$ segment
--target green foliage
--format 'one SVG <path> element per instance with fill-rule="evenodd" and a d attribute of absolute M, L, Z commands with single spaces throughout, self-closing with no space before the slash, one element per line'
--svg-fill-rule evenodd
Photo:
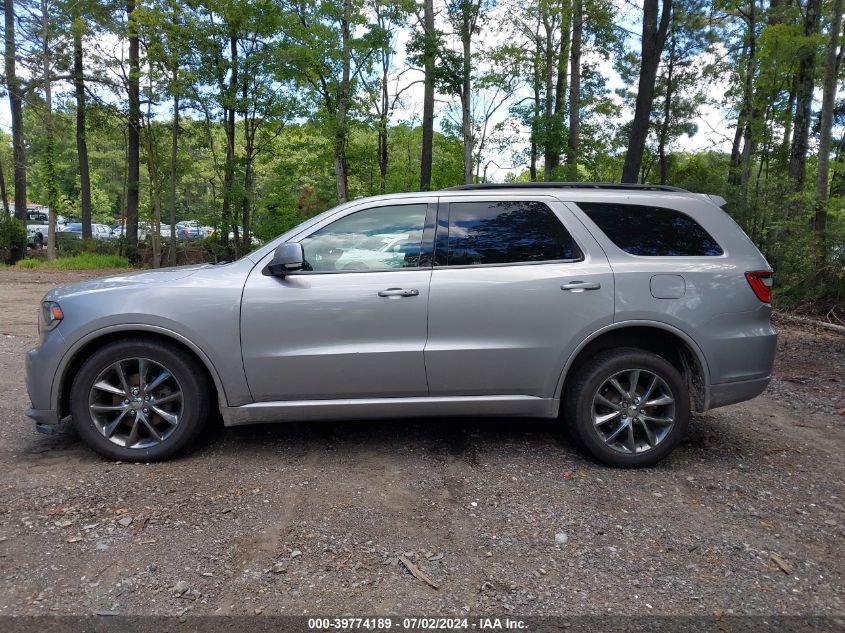
<path fill-rule="evenodd" d="M 219 263 L 227 261 L 231 261 L 235 259 L 235 254 L 234 245 L 230 242 L 224 246 L 218 237 L 212 236 L 197 241 L 196 246 L 200 248 L 205 254 L 209 262 L 215 263 Z"/>
<path fill-rule="evenodd" d="M 69 270 L 100 270 L 129 268 L 130 264 L 127 258 L 116 255 L 108 255 L 95 253 L 83 252 L 83 253 L 71 256 L 58 258 L 54 260 L 38 259 L 25 259 L 18 262 L 15 266 L 25 269 L 46 269 Z"/>
<path fill-rule="evenodd" d="M 7 216 L 0 210 L 1 217 L 0 218 L 0 252 L 7 263 L 14 263 L 11 259 L 12 253 L 16 251 L 22 252 L 25 251 L 27 244 L 27 230 L 25 225 L 21 222 L 13 218 Z"/>
<path fill-rule="evenodd" d="M 337 203 L 337 166 L 347 164 L 348 198 L 418 189 L 422 149 L 417 68 L 433 54 L 437 97 L 431 188 L 444 188 L 464 181 L 463 143 L 467 141 L 475 178 L 486 181 L 498 165 L 511 181 L 528 181 L 531 161 L 542 179 L 545 156 L 564 157 L 574 101 L 569 95 L 576 0 L 446 0 L 435 3 L 438 31 L 426 35 L 414 15 L 421 9 L 414 0 L 209 0 L 205 2 L 146 0 L 127 16 L 126 3 L 58 0 L 48 3 L 54 69 L 52 135 L 47 135 L 39 3 L 15 3 L 20 10 L 17 60 L 25 84 L 24 125 L 29 199 L 79 221 L 81 189 L 73 82 L 73 35 L 82 39 L 93 221 L 112 224 L 126 220 L 128 84 L 124 56 L 127 32 L 137 32 L 141 40 L 142 135 L 139 221 L 169 220 L 171 184 L 176 218 L 216 228 L 215 238 L 178 245 L 182 255 L 220 261 L 243 255 L 251 246 L 227 240 L 233 226 L 247 225 L 255 237 L 266 242 Z M 805 3 L 739 2 L 732 0 L 672 0 L 669 31 L 658 68 L 641 178 L 726 197 L 726 209 L 776 267 L 779 305 L 844 300 L 845 215 L 845 104 L 837 110 L 826 234 L 812 232 L 810 210 L 817 208 L 815 191 L 817 112 L 813 111 L 803 191 L 789 171 L 799 59 L 808 52 L 822 55 L 831 23 L 830 3 L 823 3 L 819 33 L 807 36 Z M 643 3 L 581 0 L 584 13 L 577 113 L 580 123 L 577 163 L 552 169 L 551 179 L 619 181 L 641 67 L 639 29 Z M 58 233 L 60 258 L 117 255 L 135 264 L 152 261 L 148 243 L 131 249 L 123 241 L 84 241 Z M 712 150 L 685 151 L 686 137 L 700 137 L 714 110 L 721 110 L 737 129 L 715 131 Z M 0 251 L 26 240 L 21 226 L 0 225 Z M 0 162 L 11 185 L 11 138 L 0 130 Z M 171 170 L 171 141 L 175 128 L 177 145 Z M 622 82 L 607 74 L 608 65 L 614 67 Z"/>
<path fill-rule="evenodd" d="M 775 305 L 781 308 L 800 308 L 811 303 L 817 308 L 828 308 L 845 302 L 845 217 L 834 216 L 826 241 L 824 262 L 820 265 L 817 253 L 818 240 L 812 229 L 808 218 L 797 218 L 776 223 L 773 229 L 773 238 L 769 248 L 775 273 L 775 283 L 773 290 Z"/>

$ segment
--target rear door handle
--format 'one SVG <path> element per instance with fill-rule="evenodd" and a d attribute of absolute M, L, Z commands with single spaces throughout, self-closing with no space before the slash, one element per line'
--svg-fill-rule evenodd
<path fill-rule="evenodd" d="M 597 290 L 601 288 L 601 284 L 598 282 L 573 281 L 561 285 L 560 288 L 565 291 L 580 292 L 587 290 Z"/>
<path fill-rule="evenodd" d="M 419 290 L 415 289 L 388 288 L 388 289 L 377 292 L 379 297 L 411 297 L 419 295 Z"/>

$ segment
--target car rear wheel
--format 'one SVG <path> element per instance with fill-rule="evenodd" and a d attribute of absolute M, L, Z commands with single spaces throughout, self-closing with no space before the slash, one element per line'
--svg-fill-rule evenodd
<path fill-rule="evenodd" d="M 564 406 L 564 419 L 574 439 L 585 451 L 598 460 L 610 466 L 632 468 L 652 465 L 670 453 L 685 435 L 690 415 L 689 395 L 682 376 L 674 366 L 658 355 L 634 348 L 622 348 L 601 353 L 580 369 L 572 384 L 567 389 Z"/>
<path fill-rule="evenodd" d="M 171 457 L 194 443 L 205 425 L 210 409 L 207 395 L 210 391 L 204 368 L 191 356 L 180 350 L 157 341 L 138 339 L 130 339 L 109 344 L 94 353 L 80 368 L 71 387 L 70 408 L 75 427 L 84 441 L 97 452 L 108 458 L 127 461 L 156 461 Z"/>

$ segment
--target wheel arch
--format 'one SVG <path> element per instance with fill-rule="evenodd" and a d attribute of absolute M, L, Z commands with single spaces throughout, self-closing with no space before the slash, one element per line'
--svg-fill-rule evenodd
<path fill-rule="evenodd" d="M 561 374 L 555 395 L 556 400 L 562 401 L 568 381 L 576 375 L 580 367 L 588 360 L 601 351 L 618 347 L 637 347 L 656 354 L 664 358 L 678 369 L 688 384 L 692 409 L 703 413 L 708 407 L 709 371 L 705 356 L 694 340 L 681 330 L 665 323 L 649 321 L 625 321 L 610 325 L 597 331 L 582 342 L 569 358 Z"/>
<path fill-rule="evenodd" d="M 167 328 L 142 324 L 126 324 L 96 330 L 80 340 L 63 358 L 52 387 L 52 399 L 55 404 L 59 419 L 69 415 L 70 390 L 74 376 L 85 360 L 98 350 L 113 342 L 129 338 L 144 338 L 161 341 L 178 347 L 196 359 L 204 369 L 215 387 L 218 409 L 227 406 L 226 394 L 218 373 L 210 359 L 189 339 Z"/>

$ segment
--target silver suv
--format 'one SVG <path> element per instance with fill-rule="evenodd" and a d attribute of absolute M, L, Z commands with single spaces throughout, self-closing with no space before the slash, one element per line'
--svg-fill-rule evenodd
<path fill-rule="evenodd" d="M 43 298 L 39 346 L 27 354 L 28 415 L 47 433 L 69 416 L 82 438 L 95 450 L 111 459 L 149 461 L 170 457 L 195 443 L 202 428 L 220 413 L 227 427 L 255 422 L 470 415 L 560 418 L 578 446 L 607 465 L 629 467 L 651 465 L 669 453 L 685 435 L 691 410 L 700 412 L 758 396 L 770 380 L 777 338 L 770 322 L 771 268 L 743 231 L 719 207 L 721 199 L 663 186 L 545 183 L 534 185 L 468 185 L 438 192 L 388 195 L 349 202 L 313 218 L 236 262 L 124 274 L 56 288 Z"/>

